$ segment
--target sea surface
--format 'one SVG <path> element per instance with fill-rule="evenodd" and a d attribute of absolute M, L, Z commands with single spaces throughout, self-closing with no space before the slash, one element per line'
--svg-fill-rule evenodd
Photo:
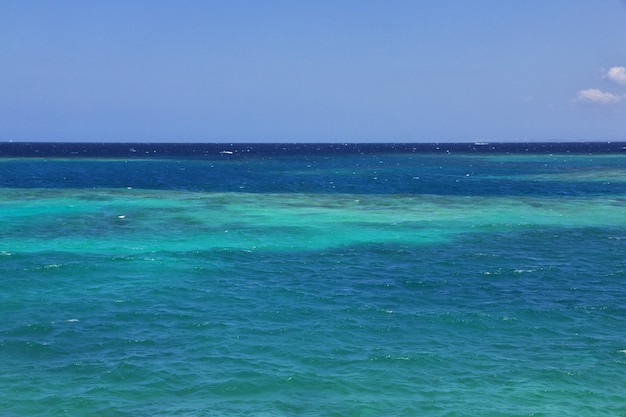
<path fill-rule="evenodd" d="M 0 416 L 626 416 L 626 143 L 515 144 L 118 144 L 0 143 Z"/>

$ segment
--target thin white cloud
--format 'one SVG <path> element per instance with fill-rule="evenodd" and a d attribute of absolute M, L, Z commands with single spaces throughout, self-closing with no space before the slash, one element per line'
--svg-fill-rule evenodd
<path fill-rule="evenodd" d="M 608 70 L 606 76 L 612 81 L 618 84 L 621 84 L 626 85 L 626 67 L 620 66 L 622 67 L 613 67 Z"/>
<path fill-rule="evenodd" d="M 604 92 L 598 89 L 587 89 L 578 91 L 577 96 L 577 101 L 581 102 L 590 103 L 605 104 L 609 104 L 616 103 L 622 100 L 625 96 L 618 95 L 608 92 Z"/>

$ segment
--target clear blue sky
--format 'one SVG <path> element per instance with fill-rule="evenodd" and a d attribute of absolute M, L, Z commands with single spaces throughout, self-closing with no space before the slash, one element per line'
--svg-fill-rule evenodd
<path fill-rule="evenodd" d="M 186 141 L 190 142 L 331 141 L 445 141 L 626 140 L 626 1 L 614 0 L 283 0 L 180 0 L 97 0 L 0 0 L 0 141 Z"/>

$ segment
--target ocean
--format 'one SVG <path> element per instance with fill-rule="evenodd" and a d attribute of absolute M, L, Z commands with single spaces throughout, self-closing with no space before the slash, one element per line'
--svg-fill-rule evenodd
<path fill-rule="evenodd" d="M 152 144 L 0 143 L 0 415 L 10 416 L 626 416 L 626 143 L 445 144 Z"/>

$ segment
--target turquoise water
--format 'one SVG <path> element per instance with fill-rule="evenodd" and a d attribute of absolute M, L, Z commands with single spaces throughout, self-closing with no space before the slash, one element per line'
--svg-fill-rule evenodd
<path fill-rule="evenodd" d="M 1 415 L 134 416 L 625 416 L 626 372 L 626 155 L 510 155 L 349 154 L 157 159 L 0 159 L 0 390 Z"/>

